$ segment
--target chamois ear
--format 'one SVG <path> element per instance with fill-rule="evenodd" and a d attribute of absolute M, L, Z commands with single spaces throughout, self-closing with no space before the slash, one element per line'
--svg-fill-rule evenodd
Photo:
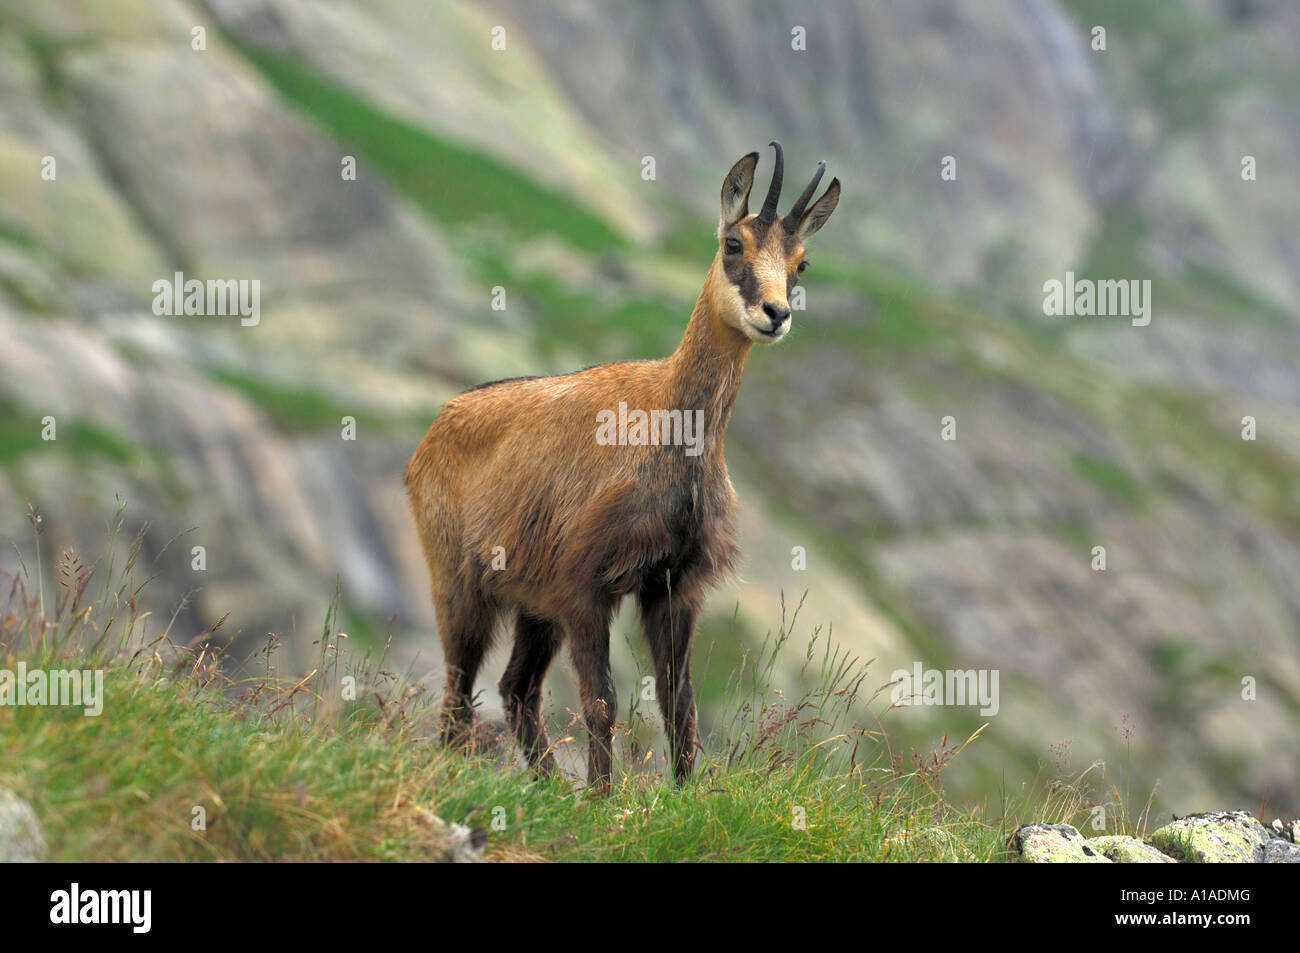
<path fill-rule="evenodd" d="M 748 214 L 748 199 L 753 183 L 755 170 L 759 157 L 758 152 L 752 152 L 739 160 L 732 168 L 724 180 L 721 192 L 721 218 L 719 227 L 720 231 L 736 223 Z"/>
<path fill-rule="evenodd" d="M 799 221 L 797 232 L 798 237 L 801 242 L 806 240 L 822 228 L 836 207 L 840 196 L 840 186 L 838 178 L 834 178 L 823 195 L 804 213 Z"/>

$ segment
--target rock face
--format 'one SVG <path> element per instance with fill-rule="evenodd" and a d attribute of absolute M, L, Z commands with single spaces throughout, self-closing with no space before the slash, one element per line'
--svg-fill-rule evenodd
<path fill-rule="evenodd" d="M 1075 827 L 1067 825 L 1035 824 L 1023 826 L 1013 835 L 1012 844 L 1021 862 L 1050 863 L 1106 862 L 1125 863 L 1300 863 L 1300 846 L 1281 833 L 1295 831 L 1295 821 L 1287 826 L 1275 820 L 1272 831 L 1245 811 L 1229 811 L 1198 814 L 1179 819 L 1158 829 L 1151 835 L 1149 843 L 1130 836 L 1116 835 L 1085 839 Z"/>
<path fill-rule="evenodd" d="M 37 863 L 46 860 L 47 848 L 42 829 L 35 812 L 29 804 L 7 789 L 0 788 L 0 863 Z"/>

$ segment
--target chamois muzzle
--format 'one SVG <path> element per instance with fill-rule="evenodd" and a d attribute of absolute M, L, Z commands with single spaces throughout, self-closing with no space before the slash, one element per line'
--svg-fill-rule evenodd
<path fill-rule="evenodd" d="M 773 332 L 779 330 L 786 322 L 790 318 L 791 310 L 788 306 L 770 301 L 765 301 L 762 306 L 762 310 L 769 320 L 771 324 L 771 328 Z"/>

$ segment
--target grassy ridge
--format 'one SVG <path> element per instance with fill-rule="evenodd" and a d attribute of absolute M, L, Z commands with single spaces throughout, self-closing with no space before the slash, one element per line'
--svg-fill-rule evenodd
<path fill-rule="evenodd" d="M 439 856 L 441 832 L 433 815 L 490 829 L 489 860 L 824 860 L 945 859 L 942 844 L 914 845 L 888 839 L 897 829 L 933 827 L 925 797 L 878 796 L 861 779 L 828 777 L 794 766 L 768 771 L 751 768 L 707 775 L 681 790 L 652 777 L 629 777 L 608 801 L 585 800 L 564 780 L 534 782 L 518 768 L 487 757 L 453 755 L 367 717 L 315 729 L 302 719 L 249 712 L 193 678 L 113 666 L 107 670 L 105 715 L 86 719 L 78 709 L 25 709 L 0 715 L 0 782 L 37 806 L 54 860 L 111 861 L 424 860 Z M 998 851 L 997 831 L 968 821 L 949 828 L 988 859 Z M 195 808 L 205 811 L 206 830 L 193 830 Z M 799 809 L 806 813 L 807 829 L 794 824 Z"/>
<path fill-rule="evenodd" d="M 588 798 L 569 777 L 534 779 L 495 730 L 482 726 L 473 752 L 448 751 L 431 743 L 437 701 L 418 684 L 348 651 L 337 604 L 327 610 L 315 669 L 300 676 L 278 673 L 275 639 L 239 667 L 220 660 L 215 631 L 180 646 L 138 608 L 141 536 L 123 545 L 120 508 L 106 555 L 90 566 L 69 550 L 43 575 L 37 523 L 30 566 L 0 588 L 0 668 L 103 669 L 103 714 L 88 718 L 81 707 L 0 707 L 0 782 L 36 807 L 54 861 L 413 861 L 444 857 L 447 822 L 487 829 L 489 860 L 610 861 L 742 860 L 747 861 L 1003 860 L 1007 834 L 1021 819 L 1086 819 L 1082 789 L 1058 779 L 1008 798 L 994 810 L 957 809 L 943 795 L 943 772 L 968 744 L 944 743 L 930 754 L 892 752 L 872 699 L 858 697 L 867 670 L 826 641 L 810 640 L 801 659 L 814 688 L 795 700 L 783 697 L 770 681 L 790 643 L 798 612 L 734 671 L 723 725 L 707 740 L 697 775 L 680 789 L 662 777 L 663 755 L 636 725 L 620 726 L 618 780 L 608 799 Z M 561 718 L 551 725 L 561 753 L 584 744 L 583 732 Z"/>

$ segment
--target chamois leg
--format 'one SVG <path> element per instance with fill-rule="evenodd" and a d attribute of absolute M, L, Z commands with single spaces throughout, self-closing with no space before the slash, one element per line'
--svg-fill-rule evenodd
<path fill-rule="evenodd" d="M 697 713 L 690 673 L 689 663 L 698 607 L 694 601 L 669 592 L 664 587 L 655 587 L 641 593 L 641 608 L 644 630 L 650 646 L 656 673 L 656 690 L 670 746 L 675 780 L 680 784 L 692 774 L 697 746 Z"/>
<path fill-rule="evenodd" d="M 508 718 L 531 767 L 538 773 L 553 773 L 556 766 L 541 714 L 541 698 L 544 678 L 559 645 L 559 630 L 552 622 L 531 617 L 521 612 L 516 623 L 514 647 L 506 670 L 498 686 L 504 702 Z"/>
<path fill-rule="evenodd" d="M 573 627 L 570 633 L 570 652 L 578 678 L 582 708 L 589 734 L 588 787 L 598 794 L 608 795 L 612 784 L 612 751 L 617 702 L 610 660 L 609 622 L 607 617 L 601 624 L 589 622 Z"/>
<path fill-rule="evenodd" d="M 460 746 L 467 744 L 472 736 L 473 714 L 473 688 L 478 671 L 490 644 L 494 618 L 493 610 L 476 594 L 450 588 L 438 593 L 435 601 L 446 670 L 446 684 L 442 715 L 442 740 L 445 745 Z"/>

